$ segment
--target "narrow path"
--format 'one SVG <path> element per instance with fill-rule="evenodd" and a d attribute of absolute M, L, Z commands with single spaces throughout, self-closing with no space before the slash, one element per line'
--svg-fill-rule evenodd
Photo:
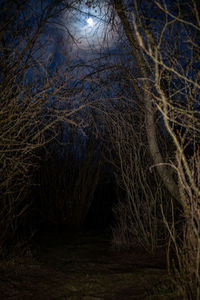
<path fill-rule="evenodd" d="M 40 245 L 37 250 L 35 259 L 31 257 L 31 253 L 25 258 L 17 258 L 11 262 L 0 265 L 0 299 L 25 300 L 83 300 L 115 300 L 150 299 L 148 292 L 159 280 L 165 280 L 167 276 L 163 260 L 160 256 L 151 257 L 140 250 L 136 249 L 130 253 L 126 252 L 122 253 L 114 254 L 111 249 L 108 237 L 100 236 L 93 234 L 80 234 L 73 235 L 64 234 L 60 236 L 45 235 L 40 239 Z M 159 299 L 171 299 L 168 297 L 163 297 Z"/>

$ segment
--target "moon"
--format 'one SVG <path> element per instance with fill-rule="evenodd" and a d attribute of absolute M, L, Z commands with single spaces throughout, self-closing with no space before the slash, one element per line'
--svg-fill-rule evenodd
<path fill-rule="evenodd" d="M 87 23 L 89 27 L 94 27 L 95 24 L 94 23 L 93 19 L 91 17 L 87 19 Z"/>
<path fill-rule="evenodd" d="M 70 9 L 65 10 L 62 15 L 62 23 L 64 27 L 67 27 L 67 30 L 64 30 L 66 37 L 67 42 L 72 36 L 72 42 L 77 41 L 73 45 L 73 49 L 74 53 L 86 53 L 97 51 L 104 46 L 107 50 L 109 46 L 110 47 L 115 48 L 118 36 L 118 33 L 113 25 L 109 23 L 110 17 L 112 14 L 112 10 L 107 7 L 106 0 L 101 1 L 101 5 L 93 7 L 94 6 L 89 7 L 82 1 L 77 1 L 76 5 Z"/>

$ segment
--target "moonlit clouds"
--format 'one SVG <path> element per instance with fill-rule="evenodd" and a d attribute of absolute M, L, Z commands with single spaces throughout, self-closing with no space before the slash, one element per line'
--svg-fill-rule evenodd
<path fill-rule="evenodd" d="M 92 6 L 88 7 L 84 1 L 82 5 L 77 5 L 72 9 L 68 10 L 63 14 L 62 21 L 68 28 L 68 31 L 66 31 L 66 39 L 70 35 L 73 40 L 73 51 L 82 51 L 87 52 L 91 50 L 93 51 L 108 47 L 114 47 L 116 40 L 117 35 L 116 30 L 114 31 L 109 23 L 109 9 L 104 5 L 102 0 L 102 6 Z"/>

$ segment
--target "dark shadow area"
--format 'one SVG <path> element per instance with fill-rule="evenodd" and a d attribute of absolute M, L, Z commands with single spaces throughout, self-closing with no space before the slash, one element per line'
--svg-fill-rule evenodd
<path fill-rule="evenodd" d="M 116 205 L 116 195 L 114 183 L 110 182 L 110 183 L 99 184 L 96 189 L 94 194 L 94 198 L 92 202 L 88 212 L 82 225 L 80 226 L 74 226 L 68 223 L 69 222 L 64 223 L 60 217 L 60 222 L 54 223 L 45 219 L 45 221 L 42 221 L 41 216 L 39 212 L 36 208 L 30 212 L 29 216 L 30 228 L 32 225 L 35 229 L 34 239 L 34 243 L 40 243 L 44 236 L 51 236 L 52 233 L 54 237 L 56 236 L 62 239 L 63 235 L 67 234 L 68 238 L 70 235 L 71 237 L 76 236 L 80 234 L 80 232 L 84 234 L 92 233 L 98 235 L 108 237 L 111 243 L 111 229 L 114 223 L 113 205 Z"/>
<path fill-rule="evenodd" d="M 114 185 L 111 181 L 110 183 L 106 183 L 98 185 L 94 194 L 94 199 L 88 212 L 88 214 L 85 221 L 85 228 L 100 231 L 109 231 L 114 221 L 113 210 L 113 205 L 116 204 L 116 193 L 114 187 Z"/>

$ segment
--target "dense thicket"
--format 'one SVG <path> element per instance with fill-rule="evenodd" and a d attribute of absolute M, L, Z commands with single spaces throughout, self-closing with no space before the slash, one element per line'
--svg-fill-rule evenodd
<path fill-rule="evenodd" d="M 194 0 L 188 1 L 125 1 L 121 0 L 103 1 L 58 1 L 38 1 L 34 4 L 28 1 L 2 1 L 0 5 L 1 13 L 0 44 L 1 83 L 0 88 L 1 99 L 0 106 L 0 147 L 1 179 L 0 186 L 1 200 L 0 239 L 3 249 L 8 240 L 12 239 L 27 220 L 29 213 L 51 223 L 77 227 L 83 224 L 94 199 L 95 192 L 104 175 L 107 182 L 114 181 L 116 200 L 114 210 L 116 224 L 113 228 L 113 243 L 115 247 L 131 248 L 136 241 L 150 252 L 162 245 L 173 244 L 178 259 L 178 266 L 175 272 L 180 294 L 192 299 L 199 297 L 199 265 L 200 233 L 199 210 L 200 185 L 199 134 L 200 127 L 199 118 L 199 60 L 200 54 L 199 35 L 200 29 L 199 2 Z M 58 22 L 59 16 L 64 12 L 79 14 L 83 8 L 88 10 L 88 16 L 92 16 L 90 10 L 97 8 L 104 16 L 98 19 L 98 27 L 104 21 L 104 31 L 97 48 L 97 42 L 88 44 L 84 49 L 78 49 L 80 41 L 71 35 L 69 23 L 62 24 Z M 177 239 L 177 228 L 181 232 L 182 242 Z M 84 9 L 81 13 L 81 18 L 86 14 Z M 114 38 L 114 42 L 110 43 L 110 37 Z M 75 58 L 75 52 L 81 56 Z M 182 225 L 177 225 L 181 219 Z"/>

